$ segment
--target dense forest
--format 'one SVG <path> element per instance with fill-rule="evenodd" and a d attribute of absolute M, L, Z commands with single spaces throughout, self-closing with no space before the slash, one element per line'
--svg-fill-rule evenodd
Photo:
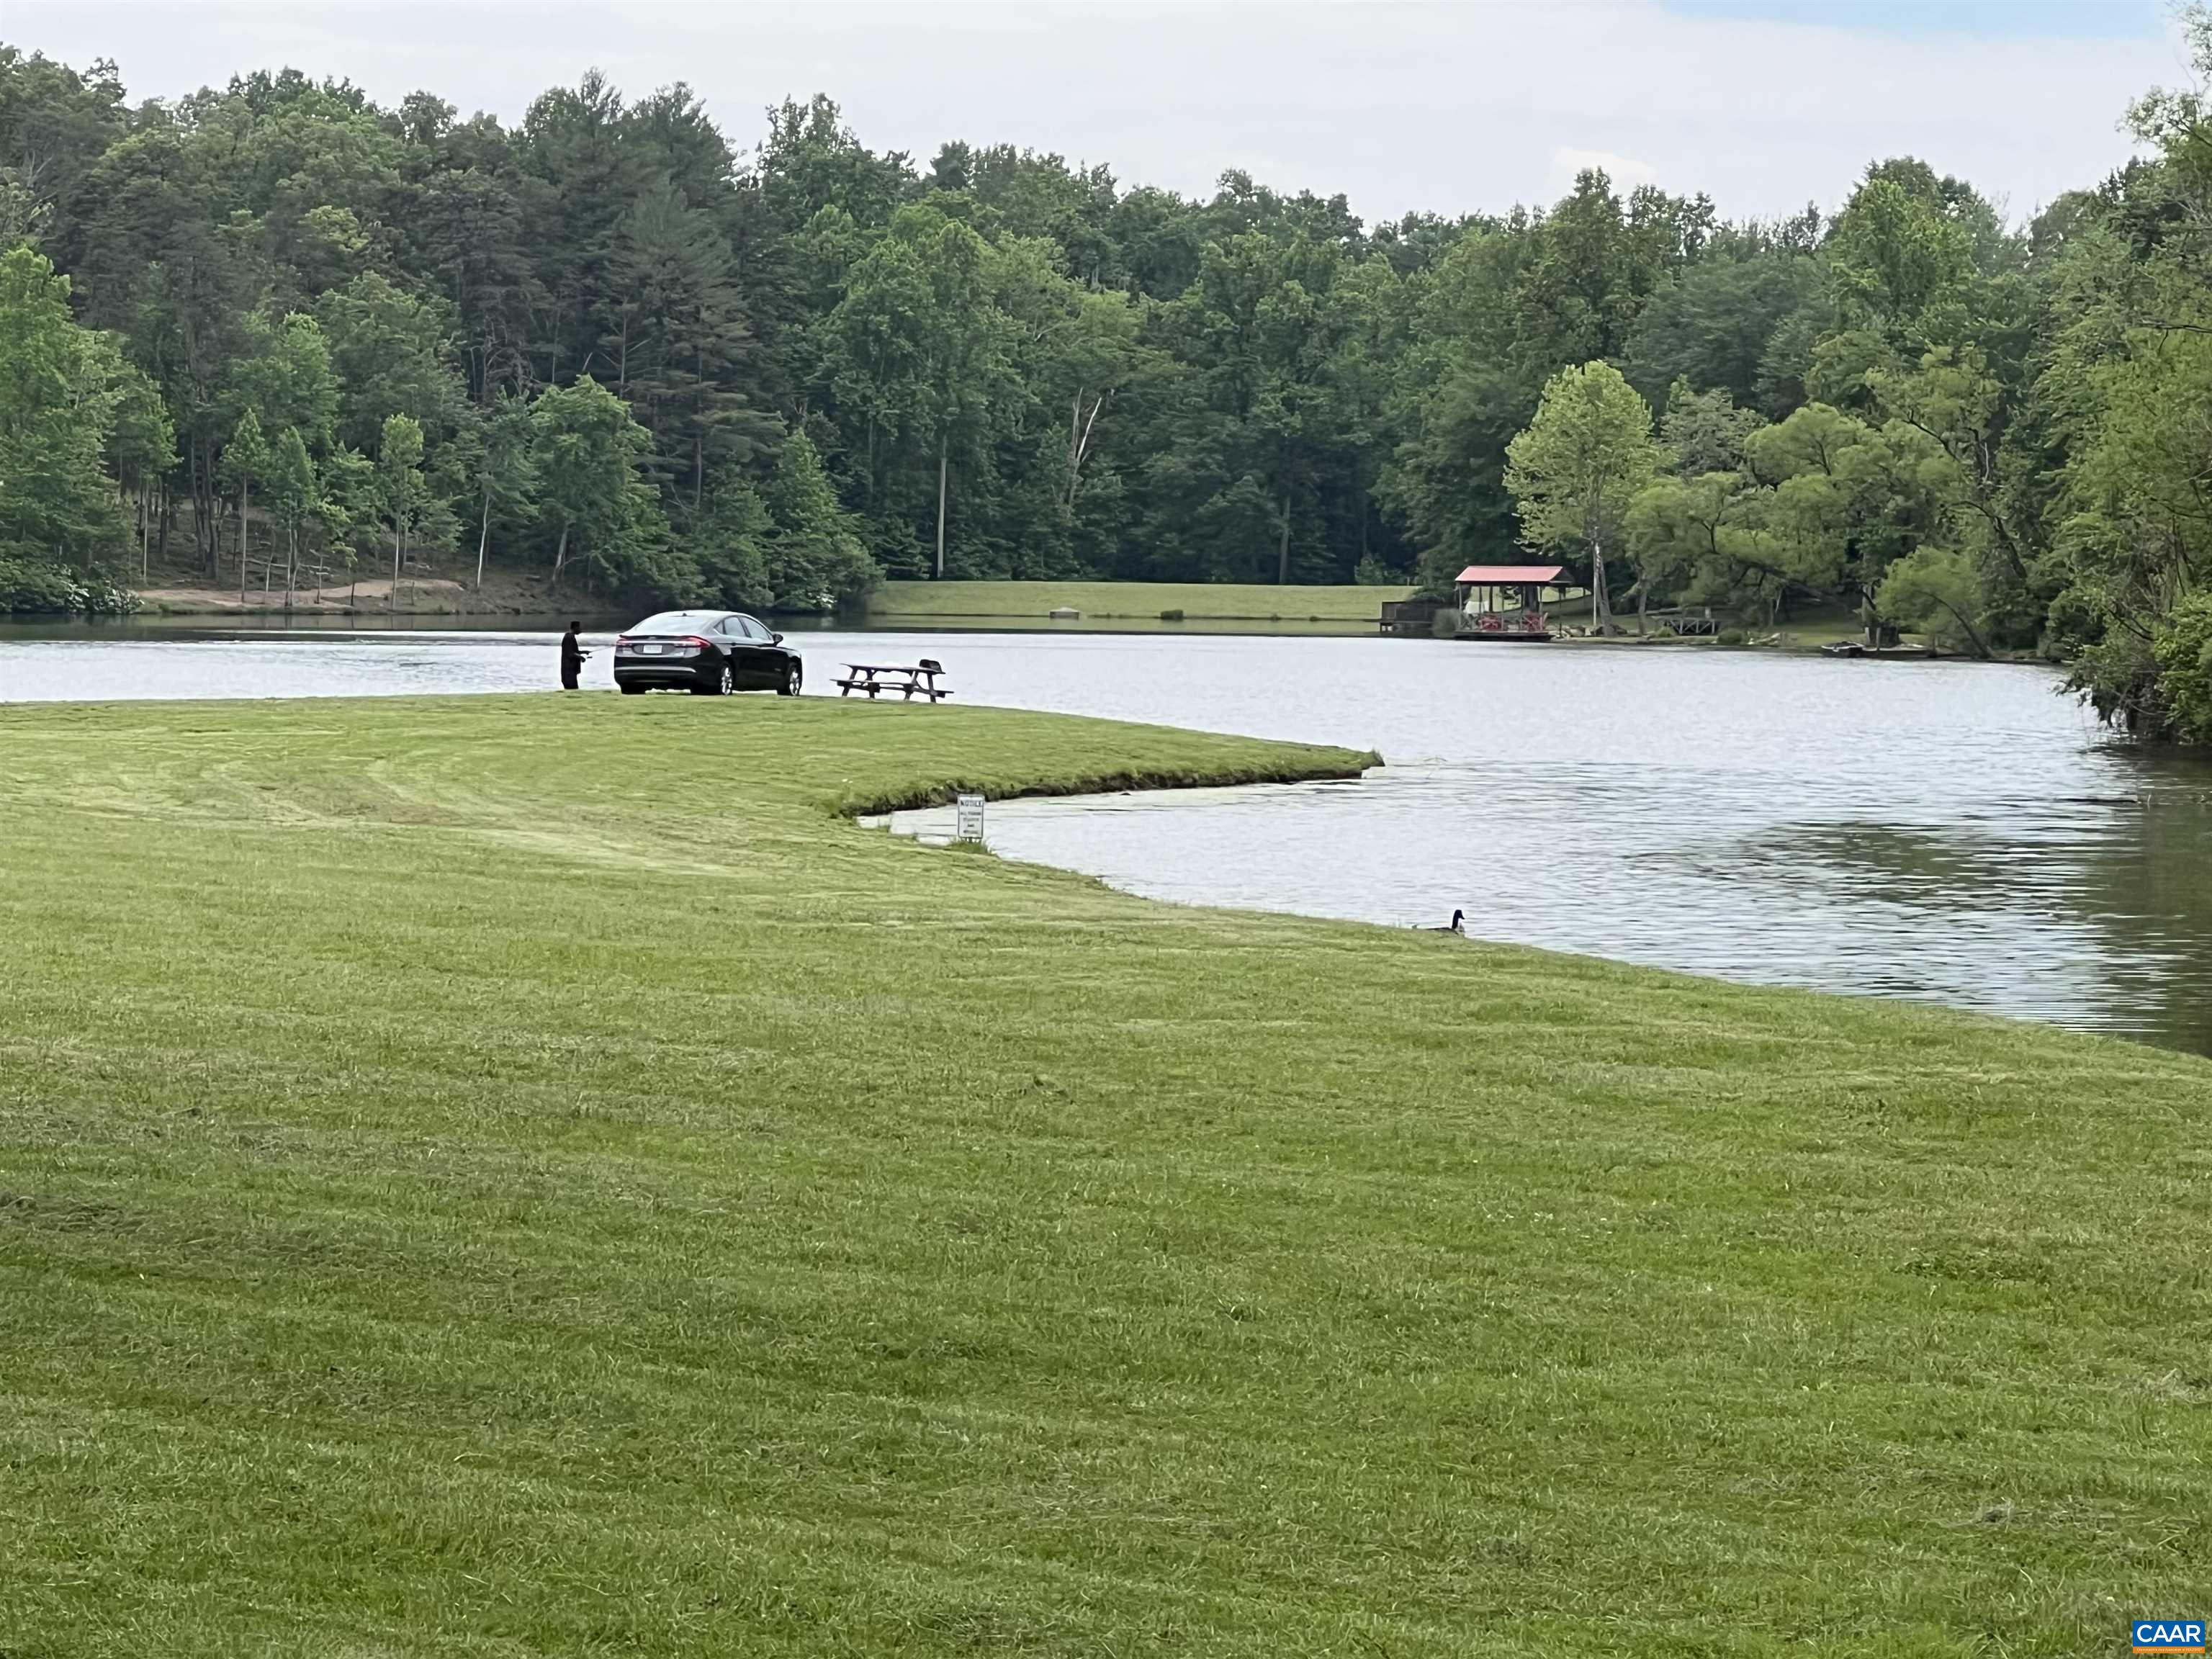
<path fill-rule="evenodd" d="M 860 145 L 828 99 L 783 104 L 741 155 L 682 84 L 631 100 L 596 75 L 544 94 L 514 129 L 421 92 L 385 109 L 350 86 L 263 72 L 178 100 L 130 104 L 113 64 L 75 69 L 0 46 L 0 609 L 122 606 L 145 571 L 189 565 L 209 580 L 288 584 L 498 562 L 623 596 L 822 610 L 861 597 L 881 575 L 1445 584 L 1461 563 L 1547 548 L 1620 605 L 1722 605 L 1755 622 L 1834 605 L 1974 653 L 2063 657 L 2102 713 L 2143 735 L 2212 743 L 2212 115 L 2193 94 L 2149 94 L 2130 114 L 2142 156 L 2016 225 L 1970 186 L 1909 158 L 1877 162 L 1834 215 L 1732 223 L 1709 203 L 1587 174 L 1547 209 L 1366 226 L 1338 198 L 1284 195 L 1234 172 L 1198 201 L 1025 150 L 946 143 L 927 164 Z M 2212 79 L 2212 22 L 2184 19 Z"/>

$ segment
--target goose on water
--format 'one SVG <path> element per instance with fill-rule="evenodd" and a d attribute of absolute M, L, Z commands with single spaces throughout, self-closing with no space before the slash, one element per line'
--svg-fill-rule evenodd
<path fill-rule="evenodd" d="M 1464 937 L 1465 933 L 1463 910 L 1455 908 L 1449 925 L 1438 927 L 1424 927 L 1421 931 L 1430 931 Z"/>

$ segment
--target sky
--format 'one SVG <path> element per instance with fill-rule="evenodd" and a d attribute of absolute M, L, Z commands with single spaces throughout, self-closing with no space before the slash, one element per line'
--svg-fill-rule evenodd
<path fill-rule="evenodd" d="M 514 122 L 539 91 L 596 66 L 630 93 L 686 81 L 741 151 L 757 143 L 768 105 L 827 92 L 864 143 L 928 159 L 943 141 L 1007 142 L 1110 167 L 1119 180 L 1203 195 L 1231 167 L 1284 191 L 1344 195 L 1370 222 L 1419 210 L 1455 215 L 1555 199 L 1587 165 L 1683 194 L 1706 191 L 1728 217 L 1771 217 L 1839 204 L 1869 161 L 1908 153 L 1969 180 L 2021 220 L 2065 188 L 2094 185 L 2131 153 L 2120 123 L 2129 102 L 2153 85 L 2187 83 L 2188 61 L 2169 12 L 2155 0 L 1504 0 L 1468 4 L 1101 0 L 1097 3 L 714 3 L 712 0 L 550 3 L 509 0 L 0 0 L 0 40 L 79 64 L 112 57 L 133 99 L 177 95 L 259 66 L 348 78 L 387 104 L 416 88 Z"/>

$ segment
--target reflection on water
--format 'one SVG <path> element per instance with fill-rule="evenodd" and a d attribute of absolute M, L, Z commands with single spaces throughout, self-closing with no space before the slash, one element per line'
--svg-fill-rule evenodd
<path fill-rule="evenodd" d="M 1390 764 L 1359 783 L 994 805 L 989 838 L 1000 853 L 1082 870 L 1152 896 L 1407 924 L 1439 924 L 1462 907 L 1482 935 L 1745 980 L 1906 997 L 2051 1020 L 2212 1053 L 2212 765 L 2121 748 L 2035 668 L 1874 663 L 1738 653 L 1496 646 L 1365 638 L 826 632 L 799 637 L 817 690 L 842 660 L 944 659 L 958 699 L 1376 747 Z M 41 639 L 0 635 L 0 697 L 227 696 L 530 689 L 554 681 L 556 630 L 162 636 L 48 629 Z M 586 668 L 586 684 L 609 684 L 605 650 Z"/>

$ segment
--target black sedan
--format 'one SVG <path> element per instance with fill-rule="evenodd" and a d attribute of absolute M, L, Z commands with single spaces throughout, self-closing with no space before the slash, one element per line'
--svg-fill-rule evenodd
<path fill-rule="evenodd" d="M 633 695 L 656 689 L 682 690 L 705 696 L 757 690 L 797 696 L 804 682 L 800 655 L 783 644 L 783 637 L 749 615 L 714 611 L 679 611 L 653 615 L 616 638 L 612 673 L 621 692 Z"/>

